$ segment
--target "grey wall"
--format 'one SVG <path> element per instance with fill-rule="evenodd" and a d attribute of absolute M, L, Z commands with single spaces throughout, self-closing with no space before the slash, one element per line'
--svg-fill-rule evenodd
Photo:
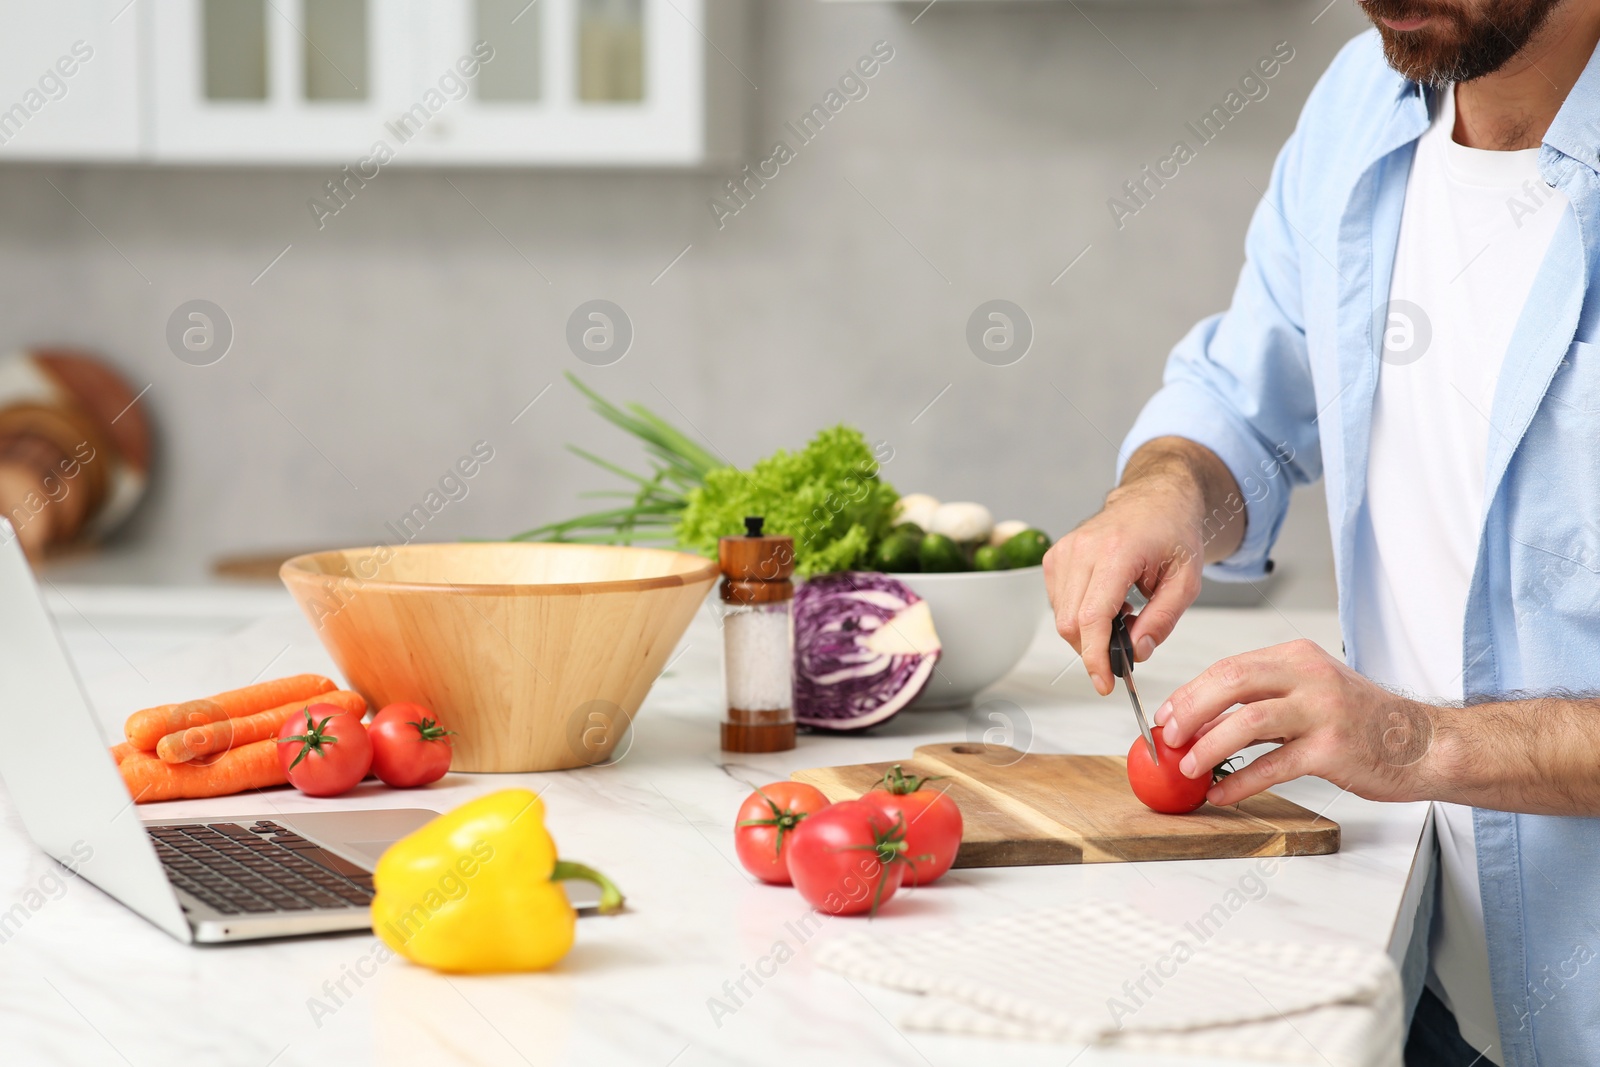
<path fill-rule="evenodd" d="M 595 476 L 560 446 L 572 440 L 627 461 L 634 447 L 586 412 L 558 375 L 572 368 L 614 398 L 640 400 L 695 427 L 734 462 L 744 463 L 841 419 L 896 447 L 886 475 L 900 489 L 975 500 L 1060 533 L 1095 509 L 1109 482 L 1117 442 L 1158 380 L 1165 351 L 1197 318 L 1224 306 L 1240 262 L 1243 228 L 1306 93 L 1338 47 L 1366 23 L 1352 4 L 1257 3 L 1180 6 L 941 2 L 914 19 L 919 5 L 762 2 L 751 35 L 745 157 L 755 160 L 878 39 L 892 43 L 896 57 L 799 157 L 719 231 L 705 202 L 728 174 L 386 170 L 319 233 L 304 203 L 328 176 L 322 171 L 0 166 L 0 343 L 65 342 L 98 349 L 127 371 L 161 429 L 159 484 L 101 572 L 135 579 L 196 580 L 220 552 L 373 540 L 479 438 L 492 442 L 497 457 L 429 529 L 430 537 L 498 536 L 571 513 Z M 1279 40 L 1296 50 L 1262 101 L 1252 102 L 1119 232 L 1106 206 L 1123 181 L 1159 158 Z M 1279 557 L 1289 574 L 1277 598 L 1283 604 L 1332 604 L 1320 489 L 1300 493 Z M 964 324 L 977 303 L 997 296 L 1017 302 L 1032 316 L 1037 339 L 1024 361 L 1001 369 L 978 362 L 963 342 Z M 585 368 L 562 341 L 569 311 L 596 296 L 624 306 L 638 333 L 631 353 L 611 368 Z M 167 351 L 163 327 L 176 305 L 199 296 L 223 306 L 237 330 L 232 352 L 212 367 L 188 367 Z M 511 419 L 551 381 L 557 384 L 513 426 Z M 291 251 L 253 285 L 251 281 L 287 243 Z M 690 252 L 653 285 L 651 280 L 690 242 Z"/>

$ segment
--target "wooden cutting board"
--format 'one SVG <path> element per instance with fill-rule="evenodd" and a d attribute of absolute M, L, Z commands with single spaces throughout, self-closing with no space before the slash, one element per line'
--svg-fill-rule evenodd
<path fill-rule="evenodd" d="M 944 776 L 934 787 L 944 787 L 962 810 L 965 828 L 955 867 L 979 867 L 1329 854 L 1339 850 L 1340 826 L 1269 791 L 1227 809 L 1207 805 L 1186 816 L 1165 815 L 1150 810 L 1134 797 L 1128 785 L 1124 757 L 1019 753 L 1009 748 L 972 743 L 921 745 L 902 766 L 907 775 Z M 832 801 L 857 798 L 880 781 L 892 762 L 799 770 L 790 777 L 817 787 Z"/>

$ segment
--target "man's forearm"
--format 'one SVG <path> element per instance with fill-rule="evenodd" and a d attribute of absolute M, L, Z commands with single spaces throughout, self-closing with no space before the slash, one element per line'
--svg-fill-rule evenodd
<path fill-rule="evenodd" d="M 1168 436 L 1152 440 L 1141 446 L 1129 460 L 1118 488 L 1111 494 L 1152 491 L 1179 494 L 1194 520 L 1202 529 L 1205 562 L 1217 562 L 1234 554 L 1243 540 L 1246 518 L 1246 508 L 1236 480 L 1223 461 L 1210 449 L 1187 438 Z"/>
<path fill-rule="evenodd" d="M 1549 697 L 1457 707 L 1435 707 L 1428 710 L 1434 735 L 1417 770 L 1420 797 L 1535 815 L 1600 816 L 1600 700 Z"/>

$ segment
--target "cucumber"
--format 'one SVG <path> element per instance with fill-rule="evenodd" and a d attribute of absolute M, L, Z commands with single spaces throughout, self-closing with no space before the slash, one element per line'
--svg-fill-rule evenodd
<path fill-rule="evenodd" d="M 922 539 L 920 535 L 914 536 L 908 533 L 895 533 L 881 542 L 874 554 L 873 562 L 877 570 L 889 573 L 913 573 L 921 569 L 920 558 L 920 547 Z"/>
<path fill-rule="evenodd" d="M 1006 569 L 999 547 L 985 544 L 978 547 L 975 552 L 973 562 L 975 570 L 982 571 L 993 571 Z"/>
<path fill-rule="evenodd" d="M 965 554 L 960 545 L 947 536 L 931 533 L 922 540 L 919 553 L 921 570 L 925 572 L 946 572 L 965 571 L 970 569 Z"/>
<path fill-rule="evenodd" d="M 1009 569 L 1013 569 L 1040 565 L 1051 544 L 1050 537 L 1041 530 L 1030 528 L 1014 535 L 1001 545 L 999 551 L 1005 567 Z"/>

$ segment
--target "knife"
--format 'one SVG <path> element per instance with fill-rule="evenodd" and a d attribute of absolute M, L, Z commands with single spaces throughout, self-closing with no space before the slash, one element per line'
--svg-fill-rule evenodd
<path fill-rule="evenodd" d="M 1158 752 L 1133 679 L 1133 668 L 1134 658 L 1131 640 L 1127 629 L 1125 613 L 1119 612 L 1113 622 L 1109 651 L 1111 668 L 1115 676 L 1123 679 L 1132 705 L 1135 718 L 1141 734 L 1147 745 L 1153 763 L 1159 765 Z"/>

